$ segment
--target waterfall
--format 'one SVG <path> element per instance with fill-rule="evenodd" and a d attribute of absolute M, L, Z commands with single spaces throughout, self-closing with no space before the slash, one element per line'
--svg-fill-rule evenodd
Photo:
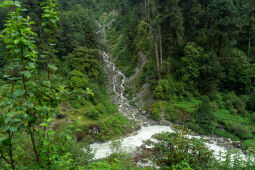
<path fill-rule="evenodd" d="M 125 84 L 127 80 L 125 76 L 115 65 L 113 57 L 105 52 L 101 52 L 103 59 L 105 71 L 107 73 L 109 82 L 109 86 L 108 90 L 113 93 L 112 98 L 113 102 L 115 103 L 118 108 L 118 111 L 125 116 L 128 120 L 135 120 L 137 124 L 141 125 L 141 129 L 137 131 L 137 134 L 130 136 L 122 138 L 121 143 L 121 149 L 129 153 L 134 153 L 137 149 L 139 147 L 147 140 L 151 139 L 153 135 L 164 132 L 168 132 L 175 133 L 174 129 L 169 126 L 157 125 L 150 125 L 149 120 L 140 114 L 139 109 L 136 107 L 131 105 L 128 100 L 124 95 L 125 91 Z M 218 145 L 215 137 L 195 136 L 189 135 L 186 137 L 190 138 L 193 137 L 198 138 L 202 138 L 210 141 L 210 143 L 205 142 L 205 144 L 209 149 L 213 151 L 216 158 L 218 159 L 222 159 L 222 157 L 218 157 L 218 155 L 227 155 L 227 149 L 223 147 Z M 108 156 L 112 153 L 110 145 L 111 145 L 111 141 L 103 143 L 94 143 L 89 146 L 95 151 L 95 159 L 100 159 L 104 158 Z M 244 154 L 241 154 L 241 156 L 244 160 L 246 159 Z M 101 31 L 105 33 L 105 31 Z"/>

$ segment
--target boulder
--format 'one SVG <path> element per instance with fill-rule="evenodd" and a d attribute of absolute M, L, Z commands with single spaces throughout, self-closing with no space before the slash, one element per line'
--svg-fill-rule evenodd
<path fill-rule="evenodd" d="M 62 119 L 66 117 L 66 115 L 62 114 L 58 114 L 57 117 L 58 119 Z"/>

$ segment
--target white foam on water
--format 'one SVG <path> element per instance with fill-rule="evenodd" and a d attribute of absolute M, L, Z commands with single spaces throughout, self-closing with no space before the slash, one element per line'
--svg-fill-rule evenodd
<path fill-rule="evenodd" d="M 167 126 L 164 126 L 156 125 L 154 126 L 142 127 L 137 133 L 136 135 L 123 138 L 122 141 L 121 146 L 121 150 L 131 153 L 135 152 L 137 148 L 142 146 L 143 143 L 147 140 L 151 139 L 152 136 L 159 133 L 166 132 L 174 132 L 171 127 Z M 104 143 L 95 143 L 90 145 L 91 149 L 93 149 L 95 152 L 95 159 L 100 159 L 105 158 L 110 155 L 112 154 L 111 147 L 111 141 Z"/>

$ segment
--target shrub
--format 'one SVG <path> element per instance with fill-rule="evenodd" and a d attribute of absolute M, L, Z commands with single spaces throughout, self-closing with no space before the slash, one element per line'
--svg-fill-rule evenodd
<path fill-rule="evenodd" d="M 226 107 L 230 112 L 234 114 L 238 113 L 239 114 L 244 114 L 246 113 L 245 109 L 246 105 L 244 101 L 240 98 L 233 92 L 229 93 L 225 96 L 226 103 Z"/>
<path fill-rule="evenodd" d="M 221 95 L 218 93 L 217 93 L 215 97 L 216 102 L 218 106 L 222 109 L 223 108 L 225 108 L 225 104 L 223 100 Z"/>
<path fill-rule="evenodd" d="M 153 120 L 157 120 L 157 121 L 161 119 L 161 113 L 165 110 L 164 106 L 162 102 L 157 102 L 153 104 L 152 104 L 151 108 L 151 112 L 150 116 Z"/>
<path fill-rule="evenodd" d="M 210 165 L 214 160 L 212 152 L 208 150 L 201 140 L 193 138 L 190 139 L 184 136 L 188 133 L 178 130 L 177 133 L 166 133 L 158 135 L 157 138 L 159 142 L 158 143 L 154 143 L 155 149 L 154 148 L 153 152 L 155 155 L 155 162 L 159 165 L 160 165 L 162 169 L 208 169 L 212 168 Z"/>
<path fill-rule="evenodd" d="M 246 140 L 242 142 L 242 149 L 246 150 L 250 148 L 251 148 L 255 150 L 255 139 L 248 139 L 250 140 Z"/>
<path fill-rule="evenodd" d="M 175 113 L 175 109 L 174 106 L 170 105 L 168 105 L 166 106 L 165 115 L 165 119 L 171 122 L 172 122 L 176 123 L 178 120 L 178 116 L 176 112 Z"/>
<path fill-rule="evenodd" d="M 192 122 L 191 122 L 187 124 L 187 127 L 192 130 L 196 132 L 198 132 L 200 128 L 200 126 L 199 125 Z"/>
<path fill-rule="evenodd" d="M 98 50 L 94 49 L 88 49 L 83 47 L 79 47 L 75 49 L 74 50 L 68 57 L 69 59 L 69 63 L 72 69 L 77 70 L 78 70 L 83 73 L 84 73 L 89 76 L 89 78 L 96 80 L 98 80 L 102 74 L 100 74 L 101 72 L 99 61 L 100 54 Z"/>
<path fill-rule="evenodd" d="M 247 108 L 250 110 L 255 112 L 255 89 L 251 94 L 247 103 Z"/>
<path fill-rule="evenodd" d="M 248 127 L 238 123 L 239 124 L 235 124 L 231 126 L 228 126 L 227 128 L 229 131 L 237 136 L 241 139 L 251 139 L 253 136 L 250 128 Z"/>
<path fill-rule="evenodd" d="M 88 80 L 85 78 L 76 77 L 72 77 L 70 81 L 69 82 L 70 87 L 73 89 L 79 88 L 84 89 L 87 87 L 88 87 Z"/>
<path fill-rule="evenodd" d="M 96 109 L 94 108 L 90 110 L 84 115 L 87 117 L 91 119 L 97 120 L 99 118 L 100 112 Z"/>
<path fill-rule="evenodd" d="M 226 138 L 229 138 L 233 140 L 238 141 L 240 140 L 238 137 L 231 133 L 225 130 L 216 129 L 214 133 L 219 136 Z"/>
<path fill-rule="evenodd" d="M 81 72 L 77 70 L 73 70 L 68 74 L 68 78 L 69 80 L 73 77 L 80 77 L 81 78 L 86 76 Z"/>
<path fill-rule="evenodd" d="M 213 133 L 216 127 L 216 119 L 212 111 L 209 100 L 207 96 L 206 96 L 202 98 L 202 104 L 201 104 L 196 112 L 195 119 L 196 117 L 196 123 L 199 124 L 200 128 L 200 133 L 211 134 Z"/>
<path fill-rule="evenodd" d="M 169 79 L 165 79 L 159 80 L 157 84 L 154 88 L 154 89 L 153 93 L 155 98 L 160 99 L 167 100 L 172 99 L 174 95 L 184 95 L 185 93 L 185 88 L 183 83 L 175 80 L 171 77 Z"/>
<path fill-rule="evenodd" d="M 68 78 L 69 78 L 69 82 L 68 83 L 70 88 L 73 89 L 83 89 L 87 88 L 89 83 L 88 84 L 88 80 L 84 74 L 77 70 L 73 70 L 73 71 L 69 73 Z"/>

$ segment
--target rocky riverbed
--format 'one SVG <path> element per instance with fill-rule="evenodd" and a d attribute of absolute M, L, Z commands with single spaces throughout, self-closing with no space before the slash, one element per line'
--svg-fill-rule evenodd
<path fill-rule="evenodd" d="M 134 132 L 128 136 L 120 139 L 121 150 L 125 151 L 131 154 L 135 157 L 138 153 L 139 149 L 146 147 L 145 142 L 150 139 L 156 134 L 164 132 L 176 133 L 173 127 L 169 122 L 165 121 L 155 121 L 151 120 L 146 117 L 146 112 L 137 106 L 130 104 L 129 100 L 125 97 L 124 93 L 125 89 L 125 85 L 128 79 L 125 76 L 115 65 L 113 57 L 105 52 L 101 52 L 103 59 L 105 71 L 108 76 L 108 89 L 111 95 L 111 98 L 118 108 L 119 112 L 124 115 L 127 119 L 136 121 L 136 126 L 134 126 Z M 237 148 L 241 148 L 240 142 L 235 142 L 228 139 L 223 138 L 215 136 L 210 137 L 193 134 L 186 137 L 191 137 L 200 138 L 204 139 L 206 144 L 208 148 L 214 151 L 215 157 L 221 152 L 226 154 L 228 149 Z M 111 146 L 112 140 L 104 143 L 95 143 L 90 145 L 95 152 L 95 159 L 101 159 L 106 157 L 113 153 Z M 150 165 L 150 160 L 145 163 Z M 243 157 L 246 156 L 242 153 Z M 140 164 L 142 164 L 141 161 L 140 159 Z"/>

